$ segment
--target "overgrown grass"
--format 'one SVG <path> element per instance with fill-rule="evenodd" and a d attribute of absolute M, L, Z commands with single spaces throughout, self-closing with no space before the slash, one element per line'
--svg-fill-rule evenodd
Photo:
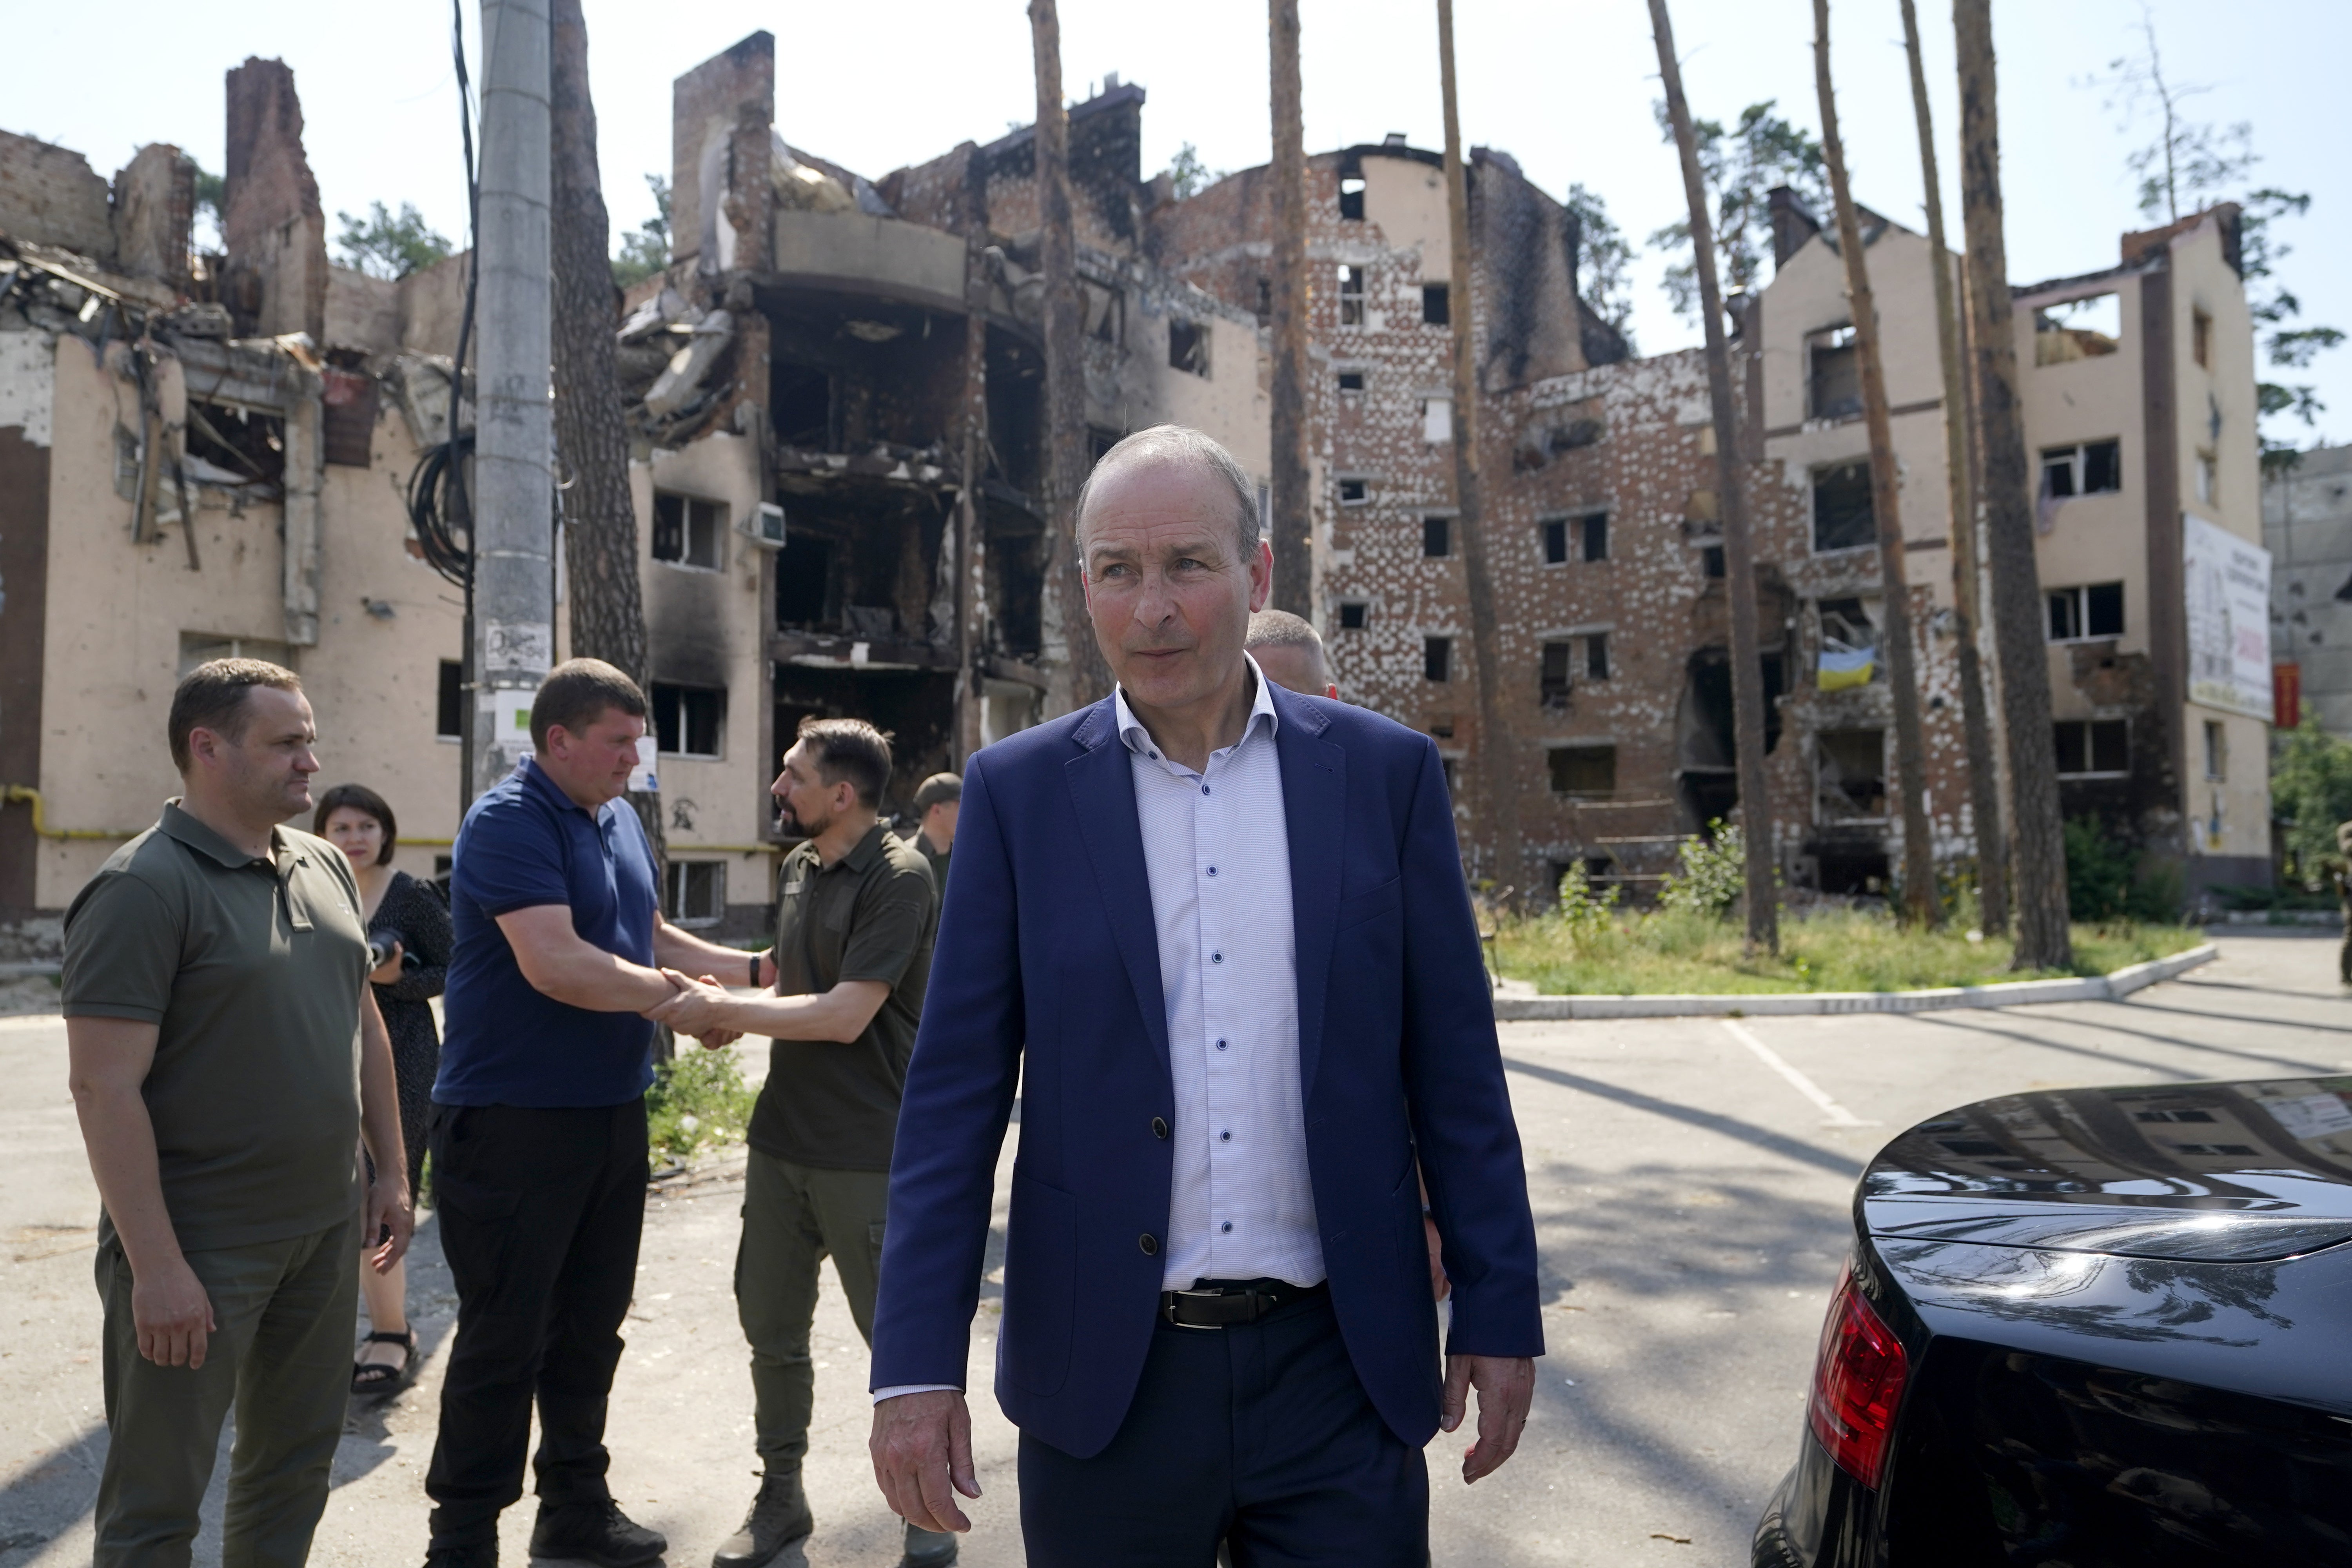
<path fill-rule="evenodd" d="M 646 1095 L 650 1141 L 654 1152 L 682 1160 L 705 1148 L 739 1142 L 745 1134 L 757 1094 L 744 1080 L 734 1053 L 729 1049 L 706 1050 L 686 1038 L 675 1058 L 656 1065 L 655 1081 Z"/>
<path fill-rule="evenodd" d="M 2011 972 L 2011 944 L 2003 937 L 1970 942 L 1957 923 L 1935 932 L 1905 932 L 1882 910 L 1840 910 L 1783 919 L 1780 955 L 1749 959 L 1742 953 L 1743 928 L 1734 920 L 1688 909 L 1637 913 L 1585 910 L 1499 919 L 1495 952 L 1497 967 L 1506 977 L 1531 981 L 1546 994 L 1720 994 L 1904 990 L 2061 976 L 2069 971 Z M 2116 921 L 2074 927 L 2075 974 L 2096 974 L 2183 951 L 2204 940 L 2195 926 Z"/>

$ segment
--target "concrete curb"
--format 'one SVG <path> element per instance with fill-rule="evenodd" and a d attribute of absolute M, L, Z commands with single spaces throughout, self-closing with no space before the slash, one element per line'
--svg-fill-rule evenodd
<path fill-rule="evenodd" d="M 2116 1000 L 2209 962 L 2218 956 L 2218 945 L 2208 942 L 2179 953 L 2122 969 L 2105 975 L 1885 993 L 1857 992 L 1738 994 L 1574 995 L 1496 996 L 1495 1016 L 1500 1021 L 1605 1019 L 1682 1016 L 1747 1016 L 1919 1012 L 1961 1008 L 1991 1008 L 2050 1003 Z"/>
<path fill-rule="evenodd" d="M 0 962 L 0 982 L 28 978 L 55 977 L 62 974 L 62 963 L 47 962 Z"/>

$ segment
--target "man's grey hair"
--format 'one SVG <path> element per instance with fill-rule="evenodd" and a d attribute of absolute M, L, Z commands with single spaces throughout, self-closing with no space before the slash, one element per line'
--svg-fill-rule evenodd
<path fill-rule="evenodd" d="M 1196 463 L 1213 471 L 1232 488 L 1237 509 L 1237 539 L 1243 557 L 1255 556 L 1263 534 L 1255 489 L 1249 475 L 1223 445 L 1199 430 L 1174 425 L 1160 425 L 1129 435 L 1112 447 L 1099 458 L 1078 492 L 1076 531 L 1082 539 L 1084 521 L 1097 481 L 1115 468 L 1132 462 L 1151 460 Z"/>
<path fill-rule="evenodd" d="M 1246 648 L 1287 646 L 1311 647 L 1319 658 L 1324 652 L 1324 641 L 1310 622 L 1294 614 L 1277 609 L 1266 609 L 1254 613 L 1249 621 L 1244 645 Z"/>

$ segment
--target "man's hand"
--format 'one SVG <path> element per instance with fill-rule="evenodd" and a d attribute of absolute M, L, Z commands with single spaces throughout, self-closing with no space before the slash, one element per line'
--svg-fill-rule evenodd
<path fill-rule="evenodd" d="M 133 1270 L 132 1311 L 140 1355 L 158 1365 L 201 1369 L 206 1357 L 208 1334 L 216 1331 L 216 1321 L 204 1286 L 183 1258 L 174 1257 L 168 1262 L 146 1270 Z"/>
<path fill-rule="evenodd" d="M 963 1394 L 945 1390 L 903 1394 L 876 1405 L 869 1449 L 877 1482 L 891 1510 L 915 1527 L 936 1531 L 969 1531 L 971 1522 L 954 1501 L 953 1491 L 975 1500 L 982 1495 L 972 1462 L 970 1416 Z"/>
<path fill-rule="evenodd" d="M 733 999 L 710 977 L 697 981 L 672 969 L 661 972 L 675 988 L 671 996 L 646 1011 L 644 1016 L 679 1034 L 700 1037 L 723 1032 L 730 1022 L 721 1014 L 731 1008 Z"/>
<path fill-rule="evenodd" d="M 1458 1428 L 1465 1414 L 1469 1386 L 1478 1390 L 1478 1416 L 1475 1443 L 1464 1454 L 1463 1477 L 1468 1485 L 1498 1469 L 1514 1453 L 1531 1405 L 1534 1374 L 1532 1359 L 1449 1354 L 1441 1405 L 1441 1427 L 1449 1434 Z"/>
<path fill-rule="evenodd" d="M 387 1274 L 404 1257 L 412 1240 L 415 1222 L 412 1199 L 404 1180 L 388 1179 L 380 1169 L 377 1181 L 370 1186 L 363 1213 L 362 1258 L 378 1274 Z"/>

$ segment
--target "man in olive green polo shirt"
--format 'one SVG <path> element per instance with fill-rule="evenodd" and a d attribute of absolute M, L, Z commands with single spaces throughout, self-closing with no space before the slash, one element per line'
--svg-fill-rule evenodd
<path fill-rule="evenodd" d="M 104 1399 L 110 1440 L 95 1506 L 98 1568 L 187 1564 L 223 1420 L 234 1405 L 237 1429 L 220 1553 L 224 1568 L 302 1564 L 325 1503 L 349 1386 L 360 1253 L 387 1270 L 407 1247 L 411 1220 L 389 1039 L 368 987 L 368 942 L 349 861 L 327 841 L 277 824 L 310 810 L 316 730 L 293 673 L 257 659 L 201 665 L 179 684 L 167 725 L 184 790 L 154 826 L 114 853 L 68 910 L 63 987 L 73 1095 L 102 1205 L 95 1273 L 103 1305 Z M 363 1199 L 357 1155 L 363 1139 L 379 1174 Z"/>
<path fill-rule="evenodd" d="M 681 993 L 647 1015 L 684 1034 L 719 1028 L 772 1037 L 772 1066 L 751 1121 L 744 1226 L 735 1279 L 740 1317 L 752 1349 L 756 1446 L 763 1465 L 763 1483 L 743 1528 L 715 1553 L 714 1568 L 755 1568 L 814 1530 L 801 1476 L 814 1389 L 809 1343 L 822 1258 L 832 1256 L 860 1334 L 870 1337 L 897 1115 L 928 982 L 938 904 L 924 855 L 891 834 L 877 816 L 892 770 L 888 741 L 863 721 L 804 719 L 772 789 L 790 826 L 808 837 L 782 862 L 774 949 L 775 995 L 740 997 L 672 972 Z M 903 1563 L 931 1568 L 955 1561 L 956 1537 L 906 1527 Z"/>
<path fill-rule="evenodd" d="M 932 871 L 938 896 L 943 900 L 960 809 L 961 781 L 958 773 L 942 772 L 927 777 L 917 790 L 912 804 L 918 826 L 916 831 L 904 840 L 922 855 Z"/>

